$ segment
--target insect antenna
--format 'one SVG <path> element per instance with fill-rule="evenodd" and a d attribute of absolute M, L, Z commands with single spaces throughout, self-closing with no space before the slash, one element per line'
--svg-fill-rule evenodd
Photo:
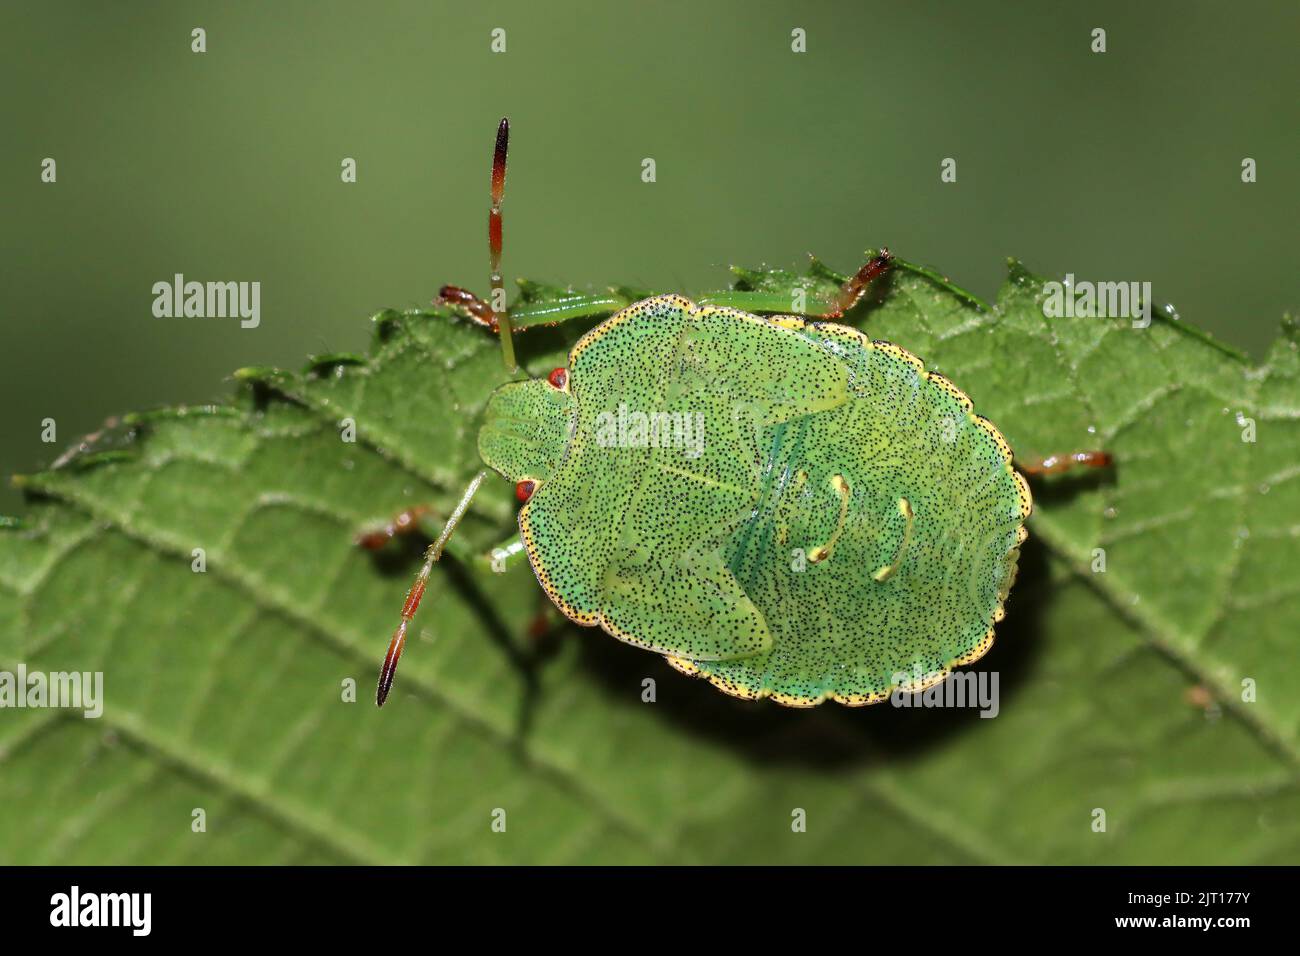
<path fill-rule="evenodd" d="M 426 551 L 423 564 L 412 586 L 408 592 L 401 611 L 401 619 L 391 639 L 380 671 L 376 693 L 376 705 L 381 708 L 388 697 L 395 675 L 397 666 L 403 652 L 409 626 L 415 615 L 425 591 L 434 564 L 438 562 L 449 539 L 467 511 L 474 496 L 486 475 L 486 471 L 480 471 L 470 482 L 439 536 Z"/>
<path fill-rule="evenodd" d="M 435 305 L 450 306 L 462 312 L 475 322 L 500 334 L 503 359 L 508 370 L 512 373 L 517 369 L 512 336 L 513 325 L 508 314 L 503 278 L 500 269 L 503 240 L 501 205 L 503 200 L 509 132 L 508 119 L 503 118 L 498 128 L 493 157 L 489 222 L 490 281 L 491 291 L 488 300 L 481 299 L 472 292 L 454 285 L 443 285 L 434 301 Z"/>
<path fill-rule="evenodd" d="M 506 307 L 504 285 L 500 267 L 503 242 L 503 228 L 501 206 L 504 196 L 509 133 L 509 119 L 503 117 L 499 125 L 494 148 L 491 181 L 491 204 L 489 218 L 490 283 L 491 287 L 490 301 L 492 320 L 499 333 L 504 363 L 512 374 L 517 368 L 513 346 L 511 321 Z"/>

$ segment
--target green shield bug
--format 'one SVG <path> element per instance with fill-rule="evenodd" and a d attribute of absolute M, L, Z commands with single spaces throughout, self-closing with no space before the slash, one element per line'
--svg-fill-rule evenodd
<path fill-rule="evenodd" d="M 835 322 L 892 263 L 883 249 L 850 278 L 823 311 L 762 317 L 735 307 L 744 297 L 720 293 L 698 303 L 678 295 L 660 295 L 625 306 L 582 337 L 548 378 L 508 382 L 490 396 L 477 444 L 485 465 L 516 485 L 522 550 L 546 594 L 566 618 L 664 656 L 672 666 L 735 696 L 809 707 L 830 699 L 852 706 L 881 701 L 897 689 L 919 691 L 988 651 L 1015 575 L 1032 496 L 1004 438 L 957 387 L 904 349 Z M 439 298 L 498 333 L 506 366 L 514 371 L 513 330 L 615 311 L 607 296 L 576 297 L 555 308 L 507 310 L 500 267 L 508 122 L 501 120 L 494 154 L 489 222 L 491 300 L 446 285 Z M 382 707 L 429 575 L 487 472 L 477 473 L 427 555 L 404 604 L 381 671 L 375 700 Z M 1048 457 L 1027 471 L 1056 472 L 1075 465 L 1108 465 L 1104 451 Z M 371 547 L 414 522 L 409 511 L 383 531 L 362 538 Z"/>

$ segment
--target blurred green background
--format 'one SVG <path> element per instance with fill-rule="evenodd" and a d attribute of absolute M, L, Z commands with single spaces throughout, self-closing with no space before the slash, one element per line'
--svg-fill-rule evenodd
<path fill-rule="evenodd" d="M 114 412 L 224 397 L 233 368 L 260 363 L 297 367 L 308 352 L 361 349 L 375 308 L 427 303 L 443 281 L 485 289 L 487 167 L 495 121 L 508 113 L 514 128 L 506 206 L 505 273 L 588 285 L 620 282 L 693 293 L 725 284 L 728 263 L 795 265 L 811 250 L 839 267 L 855 266 L 863 248 L 884 244 L 992 297 L 1010 254 L 1041 272 L 1149 282 L 1189 320 L 1260 357 L 1282 312 L 1294 308 L 1297 185 L 1300 5 L 1285 3 L 910 4 L 680 3 L 645 5 L 358 3 L 7 3 L 0 9 L 0 130 L 1 471 L 32 472 Z M 246 331 L 233 319 L 155 319 L 150 286 L 179 272 L 192 279 L 261 281 L 262 325 Z M 957 158 L 958 182 L 940 183 L 940 160 Z M 58 183 L 40 183 L 42 158 L 57 159 Z M 1108 53 L 1090 53 L 1090 31 L 1106 28 Z M 357 159 L 358 183 L 340 182 L 342 158 Z M 58 444 L 40 442 L 40 421 L 57 420 Z M 489 32 L 504 27 L 508 52 L 491 54 Z M 1258 161 L 1258 183 L 1239 180 L 1245 156 Z M 207 30 L 207 53 L 190 52 L 192 28 Z M 792 28 L 807 30 L 807 53 L 790 52 Z M 657 160 L 657 183 L 641 182 L 642 158 Z M 16 511 L 20 498 L 5 483 L 0 511 Z"/>

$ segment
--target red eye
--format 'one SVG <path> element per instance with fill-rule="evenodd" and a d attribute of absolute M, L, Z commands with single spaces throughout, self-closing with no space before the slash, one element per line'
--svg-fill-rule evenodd
<path fill-rule="evenodd" d="M 563 367 L 557 367 L 549 374 L 548 379 L 549 383 L 558 389 L 563 389 L 567 382 L 567 370 Z"/>
<path fill-rule="evenodd" d="M 522 480 L 516 484 L 515 492 L 517 499 L 521 502 L 527 502 L 530 498 L 535 490 L 536 484 L 533 480 Z"/>

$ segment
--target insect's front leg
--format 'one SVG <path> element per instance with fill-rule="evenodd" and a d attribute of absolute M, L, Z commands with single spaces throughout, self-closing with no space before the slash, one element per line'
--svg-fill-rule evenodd
<path fill-rule="evenodd" d="M 384 523 L 367 526 L 354 537 L 355 545 L 369 551 L 380 551 L 393 541 L 412 534 L 420 534 L 430 540 L 436 539 L 441 529 L 434 507 L 427 505 L 417 505 L 399 512 Z M 461 543 L 459 538 L 449 537 L 444 549 L 462 564 L 484 572 L 505 573 L 526 562 L 526 550 L 519 535 L 515 535 L 486 552 L 471 549 Z"/>
<path fill-rule="evenodd" d="M 831 296 L 805 295 L 803 289 L 796 289 L 800 294 L 797 299 L 789 290 L 732 290 L 708 294 L 698 299 L 701 305 L 733 308 L 752 313 L 781 314 L 820 319 L 838 319 L 858 304 L 868 289 L 872 281 L 889 270 L 894 260 L 888 249 L 882 248 L 879 253 L 868 261 Z"/>
<path fill-rule="evenodd" d="M 420 530 L 432 538 L 427 520 L 432 513 L 432 507 L 425 505 L 418 505 L 403 510 L 382 524 L 371 525 L 358 532 L 354 540 L 357 545 L 365 550 L 376 551 L 384 548 L 391 540 Z"/>
<path fill-rule="evenodd" d="M 486 557 L 492 571 L 498 573 L 506 573 L 526 561 L 526 552 L 522 539 L 516 534 L 510 539 L 491 549 Z"/>
<path fill-rule="evenodd" d="M 440 290 L 438 296 L 434 301 L 435 305 L 451 307 L 457 309 L 477 323 L 490 329 L 495 332 L 500 328 L 497 316 L 489 303 L 468 290 L 452 285 L 443 285 Z"/>
<path fill-rule="evenodd" d="M 538 592 L 538 608 L 528 623 L 525 634 L 527 643 L 533 650 L 541 649 L 548 639 L 565 620 L 544 592 Z M 527 562 L 527 553 L 522 539 L 516 535 L 490 550 L 484 557 L 494 573 L 505 573 Z"/>
<path fill-rule="evenodd" d="M 612 292 L 595 294 L 580 294 L 541 302 L 520 304 L 508 310 L 513 330 L 519 330 L 541 325 L 555 325 L 566 321 L 609 316 L 631 304 L 631 300 L 625 296 Z M 494 331 L 498 331 L 496 314 L 488 303 L 471 292 L 456 286 L 443 286 L 434 304 L 453 307 L 477 323 Z"/>
<path fill-rule="evenodd" d="M 831 304 L 829 310 L 821 314 L 820 318 L 838 319 L 859 303 L 874 279 L 888 271 L 893 263 L 893 258 L 888 249 L 882 247 L 877 255 L 872 258 L 844 283 Z"/>
<path fill-rule="evenodd" d="M 437 511 L 430 505 L 421 504 L 407 508 L 399 512 L 385 522 L 366 526 L 354 536 L 354 544 L 367 551 L 382 551 L 390 542 L 418 534 L 431 541 L 438 538 L 441 526 Z M 479 566 L 485 570 L 492 565 L 493 556 L 472 551 L 458 539 L 452 538 L 445 542 L 445 550 L 463 564 Z"/>

